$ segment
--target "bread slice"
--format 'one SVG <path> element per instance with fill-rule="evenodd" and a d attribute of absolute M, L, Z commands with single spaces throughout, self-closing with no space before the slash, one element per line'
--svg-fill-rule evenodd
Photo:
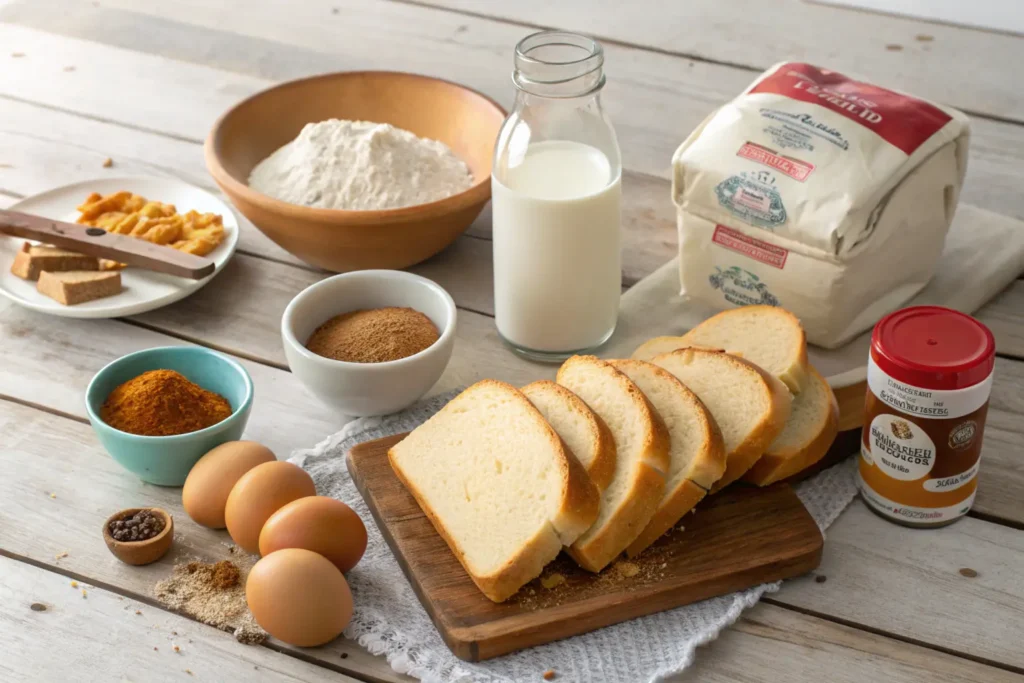
<path fill-rule="evenodd" d="M 669 463 L 669 438 L 664 424 L 640 389 L 627 377 L 608 363 L 593 356 L 574 356 L 567 360 L 558 371 L 557 382 L 574 392 L 606 423 L 612 434 L 616 445 L 616 463 L 612 480 L 602 494 L 600 512 L 592 527 L 567 549 L 581 567 L 594 572 L 599 572 L 627 548 L 647 525 L 655 513 L 664 491 Z"/>
<path fill-rule="evenodd" d="M 836 398 L 829 384 L 813 367 L 809 366 L 809 373 L 803 391 L 793 399 L 791 415 L 780 435 L 770 444 L 765 453 L 744 476 L 744 480 L 762 487 L 791 476 L 818 462 L 825 455 L 838 434 L 839 410 Z"/>
<path fill-rule="evenodd" d="M 530 580 L 540 575 L 544 566 L 558 555 L 563 546 L 573 543 L 597 519 L 600 495 L 583 468 L 540 413 L 520 391 L 505 382 L 483 380 L 468 388 L 388 451 L 390 465 L 483 593 L 494 602 L 504 601 Z"/>
<path fill-rule="evenodd" d="M 723 437 L 716 423 L 700 400 L 676 378 L 664 369 L 645 361 L 633 360 L 611 360 L 611 364 L 635 383 L 649 400 L 667 427 L 670 439 L 670 462 L 665 491 L 651 520 L 636 539 L 626 549 L 630 557 L 636 556 L 670 529 L 706 495 L 707 491 L 725 473 L 726 461 Z"/>
<path fill-rule="evenodd" d="M 20 278 L 34 281 L 38 279 L 41 272 L 88 271 L 100 270 L 100 262 L 97 258 L 52 246 L 44 245 L 32 245 L 25 241 L 17 253 L 11 268 L 11 273 Z"/>
<path fill-rule="evenodd" d="M 634 359 L 648 360 L 677 348 L 696 347 L 725 350 L 752 362 L 784 382 L 793 394 L 799 394 L 808 374 L 806 335 L 797 317 L 782 308 L 764 305 L 751 305 L 725 311 L 710 318 L 680 337 L 658 337 L 642 344 L 633 354 Z"/>
<path fill-rule="evenodd" d="M 604 491 L 612 479 L 615 469 L 616 449 L 611 433 L 606 424 L 573 392 L 549 380 L 540 380 L 524 386 L 521 390 L 551 425 L 584 467 L 599 491 Z"/>
<path fill-rule="evenodd" d="M 122 289 L 120 272 L 80 271 L 56 272 L 43 271 L 39 275 L 37 290 L 41 293 L 54 299 L 64 305 L 74 305 L 118 294 Z"/>
<path fill-rule="evenodd" d="M 726 471 L 711 489 L 712 494 L 735 481 L 748 471 L 761 456 L 772 441 L 782 432 L 791 412 L 792 395 L 783 383 L 753 363 L 721 351 L 695 348 L 686 348 L 657 356 L 653 362 L 670 372 L 698 396 L 712 415 L 722 431 L 726 453 Z"/>

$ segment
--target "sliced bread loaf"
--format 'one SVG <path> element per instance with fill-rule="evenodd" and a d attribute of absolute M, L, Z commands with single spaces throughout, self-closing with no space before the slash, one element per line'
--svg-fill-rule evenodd
<path fill-rule="evenodd" d="M 839 407 L 829 383 L 810 365 L 809 373 L 802 392 L 794 398 L 790 417 L 784 429 L 768 447 L 765 453 L 744 476 L 743 480 L 762 486 L 787 478 L 816 463 L 825 455 L 838 433 Z"/>
<path fill-rule="evenodd" d="M 670 462 L 666 488 L 653 517 L 637 538 L 626 549 L 630 557 L 636 556 L 670 529 L 706 495 L 707 491 L 725 473 L 726 461 L 723 437 L 716 423 L 701 401 L 674 376 L 662 368 L 644 361 L 634 360 L 609 360 L 615 368 L 629 377 L 644 393 L 666 425 L 670 439 Z"/>
<path fill-rule="evenodd" d="M 633 358 L 648 360 L 677 348 L 696 347 L 725 350 L 752 362 L 784 382 L 793 394 L 799 394 L 807 376 L 808 363 L 805 331 L 795 316 L 782 308 L 764 305 L 751 305 L 725 311 L 713 316 L 680 337 L 657 337 L 643 344 L 633 353 Z"/>
<path fill-rule="evenodd" d="M 471 386 L 388 451 L 392 469 L 414 497 L 481 591 L 494 602 L 502 602 L 542 572 L 543 567 L 592 525 L 598 514 L 600 495 L 583 468 L 541 414 L 519 390 L 501 381 L 484 380 Z"/>
<path fill-rule="evenodd" d="M 614 474 L 616 453 L 614 440 L 606 424 L 575 393 L 550 380 L 540 380 L 524 386 L 521 390 L 551 425 L 584 467 L 591 479 L 601 492 L 606 489 Z"/>
<path fill-rule="evenodd" d="M 557 381 L 580 397 L 609 427 L 616 445 L 616 462 L 612 480 L 602 494 L 599 514 L 593 525 L 568 548 L 568 553 L 585 569 L 598 573 L 630 545 L 651 520 L 664 492 L 669 461 L 668 455 L 669 441 L 666 428 L 643 393 L 631 380 L 608 363 L 593 356 L 573 356 L 558 370 Z"/>
<path fill-rule="evenodd" d="M 658 356 L 652 361 L 671 373 L 696 394 L 710 412 L 722 431 L 726 453 L 726 471 L 710 491 L 716 492 L 739 478 L 751 468 L 769 445 L 782 431 L 790 415 L 792 396 L 783 383 L 751 362 L 724 352 L 695 348 L 685 348 Z"/>

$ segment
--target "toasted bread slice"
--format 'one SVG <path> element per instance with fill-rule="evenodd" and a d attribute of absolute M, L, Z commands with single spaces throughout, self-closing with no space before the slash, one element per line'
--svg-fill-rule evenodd
<path fill-rule="evenodd" d="M 550 380 L 540 380 L 524 386 L 521 390 L 551 425 L 584 467 L 591 479 L 600 491 L 604 491 L 612 479 L 615 469 L 616 450 L 614 440 L 606 424 L 575 393 Z"/>
<path fill-rule="evenodd" d="M 744 476 L 744 480 L 762 487 L 789 477 L 818 462 L 827 452 L 838 434 L 839 410 L 836 398 L 829 384 L 811 365 L 803 391 L 793 399 L 791 415 L 780 435 L 770 444 L 765 453 Z"/>
<path fill-rule="evenodd" d="M 599 572 L 627 548 L 639 535 L 653 516 L 664 492 L 669 464 L 669 440 L 665 426 L 645 396 L 631 380 L 608 363 L 593 356 L 573 356 L 558 370 L 557 381 L 580 397 L 608 425 L 616 445 L 616 459 L 614 475 L 601 497 L 601 505 L 597 520 L 567 551 L 582 568 L 595 572 Z"/>
<path fill-rule="evenodd" d="M 712 493 L 720 490 L 746 473 L 762 455 L 771 442 L 782 432 L 791 412 L 792 395 L 783 383 L 751 362 L 724 352 L 695 348 L 686 348 L 657 356 L 653 362 L 671 373 L 696 394 L 711 413 L 722 432 L 726 451 L 726 471 L 711 489 Z"/>
<path fill-rule="evenodd" d="M 666 488 L 655 514 L 636 540 L 627 547 L 627 554 L 631 557 L 636 556 L 670 529 L 706 495 L 708 489 L 725 473 L 726 461 L 723 437 L 716 423 L 701 401 L 674 376 L 662 368 L 648 362 L 636 360 L 614 360 L 609 362 L 618 370 L 624 373 L 641 389 L 665 423 L 670 437 L 670 464 Z"/>
<path fill-rule="evenodd" d="M 25 241 L 17 253 L 11 267 L 11 273 L 18 277 L 28 280 L 38 280 L 40 273 L 46 271 L 54 272 L 99 270 L 100 264 L 99 259 L 56 247 L 45 245 L 32 245 Z"/>
<path fill-rule="evenodd" d="M 64 305 L 74 305 L 118 294 L 122 289 L 120 272 L 91 271 L 73 271 L 59 272 L 41 271 L 37 283 L 37 291 L 54 299 Z"/>
<path fill-rule="evenodd" d="M 536 408 L 518 389 L 501 381 L 482 380 L 468 388 L 388 451 L 390 465 L 483 593 L 497 603 L 505 600 L 542 572 L 543 567 L 558 555 L 563 546 L 573 543 L 597 519 L 600 495 L 581 465 Z"/>
<path fill-rule="evenodd" d="M 656 356 L 682 347 L 697 347 L 724 350 L 752 362 L 784 382 L 793 394 L 799 394 L 808 375 L 806 335 L 798 319 L 792 314 L 782 308 L 764 305 L 751 305 L 725 311 L 710 318 L 680 337 L 657 337 L 641 345 L 633 354 L 633 359 L 650 360 Z"/>

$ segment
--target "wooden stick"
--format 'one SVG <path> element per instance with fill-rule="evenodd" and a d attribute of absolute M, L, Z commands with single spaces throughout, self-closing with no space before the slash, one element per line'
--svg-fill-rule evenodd
<path fill-rule="evenodd" d="M 0 232 L 13 236 L 35 240 L 99 258 L 111 259 L 135 267 L 198 280 L 211 275 L 216 268 L 212 260 L 129 236 L 107 232 L 103 229 L 48 219 L 39 216 L 6 210 L 0 210 Z"/>

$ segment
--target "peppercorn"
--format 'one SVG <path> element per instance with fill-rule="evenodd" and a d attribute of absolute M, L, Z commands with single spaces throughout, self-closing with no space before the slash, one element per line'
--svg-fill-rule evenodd
<path fill-rule="evenodd" d="M 149 510 L 141 510 L 130 517 L 112 521 L 109 526 L 110 534 L 116 541 L 125 542 L 136 542 L 151 539 L 163 531 L 165 524 L 163 519 Z"/>

